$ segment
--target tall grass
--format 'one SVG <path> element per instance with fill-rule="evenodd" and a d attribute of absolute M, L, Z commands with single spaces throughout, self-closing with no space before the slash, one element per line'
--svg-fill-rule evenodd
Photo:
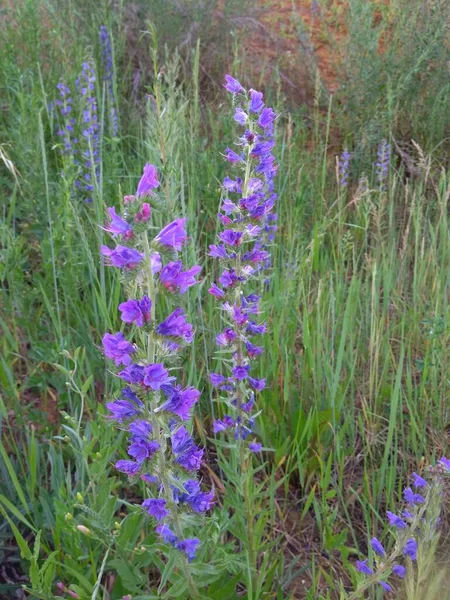
<path fill-rule="evenodd" d="M 146 88 L 138 91 L 139 104 L 132 103 L 133 56 L 125 54 L 131 41 L 121 18 L 129 3 L 114 12 L 108 2 L 87 10 L 86 3 L 37 0 L 7 6 L 1 26 L 0 186 L 2 190 L 1 254 L 0 461 L 1 559 L 29 577 L 36 598 L 51 598 L 55 580 L 71 581 L 82 597 L 99 598 L 105 572 L 115 573 L 111 599 L 129 594 L 149 599 L 157 583 L 158 553 L 150 548 L 156 542 L 126 493 L 127 481 L 112 474 L 110 464 L 123 445 L 105 420 L 103 406 L 113 383 L 97 348 L 103 332 L 119 325 L 112 309 L 121 299 L 117 276 L 102 266 L 99 256 L 104 205 L 121 204 L 123 195 L 135 190 L 135 176 L 147 160 L 158 165 L 163 175 L 163 194 L 170 213 L 187 215 L 190 225 L 189 264 L 204 264 L 205 282 L 190 298 L 189 317 L 197 326 L 197 340 L 184 366 L 184 380 L 205 390 L 195 418 L 196 432 L 209 451 L 204 474 L 216 485 L 221 506 L 223 489 L 210 445 L 211 419 L 220 409 L 212 403 L 207 374 L 219 317 L 205 289 L 214 269 L 205 252 L 216 232 L 220 180 L 226 169 L 220 154 L 233 137 L 220 90 L 202 95 L 205 58 L 201 43 L 189 47 L 189 59 L 165 52 L 160 41 L 167 32 L 141 22 L 136 34 L 145 45 L 149 71 Z M 277 125 L 278 157 L 279 226 L 270 285 L 264 296 L 270 331 L 259 373 L 271 383 L 263 395 L 263 412 L 257 423 L 264 446 L 274 449 L 260 476 L 270 489 L 260 508 L 271 515 L 260 535 L 277 556 L 254 597 L 338 598 L 342 570 L 359 551 L 366 551 L 368 535 L 383 529 L 385 509 L 392 508 L 410 472 L 448 451 L 450 334 L 449 281 L 450 266 L 449 205 L 450 182 L 446 162 L 449 87 L 445 80 L 444 3 L 408 3 L 408 21 L 401 1 L 390 4 L 386 18 L 374 28 L 373 6 L 356 0 L 349 3 L 345 86 L 324 110 L 319 99 L 307 122 L 302 108 L 287 105 L 277 86 L 266 89 L 283 109 Z M 72 182 L 64 178 L 54 115 L 49 109 L 59 77 L 75 81 L 85 55 L 99 56 L 98 27 L 103 21 L 113 28 L 120 117 L 120 140 L 102 139 L 101 178 L 91 207 L 74 196 Z M 401 161 L 394 156 L 386 194 L 377 187 L 373 174 L 377 141 L 393 132 L 398 139 L 419 141 L 420 173 L 412 179 Z M 218 530 L 210 526 L 221 564 L 216 582 L 209 587 L 209 598 L 224 598 L 221 589 L 239 590 L 240 572 L 225 543 L 226 511 L 220 512 Z M 349 189 L 341 190 L 335 180 L 335 130 L 354 146 Z M 97 531 L 103 542 L 65 533 L 78 518 Z M 0 593 L 8 599 L 21 582 L 0 582 Z M 100 113 L 105 116 L 103 83 L 96 81 Z M 357 185 L 363 172 L 370 177 L 367 191 Z M 236 50 L 235 66 L 245 72 Z M 382 39 L 386 51 L 376 52 Z"/>

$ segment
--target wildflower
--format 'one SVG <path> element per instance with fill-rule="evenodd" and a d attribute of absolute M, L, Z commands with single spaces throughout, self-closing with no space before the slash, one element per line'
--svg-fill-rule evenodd
<path fill-rule="evenodd" d="M 397 565 L 394 565 L 392 570 L 393 574 L 397 576 L 402 579 L 404 578 L 406 573 L 406 569 L 404 566 L 396 564 Z"/>
<path fill-rule="evenodd" d="M 200 540 L 196 538 L 188 538 L 190 539 L 180 540 L 177 544 L 177 548 L 186 554 L 190 563 L 195 557 L 197 548 L 200 544 Z"/>
<path fill-rule="evenodd" d="M 150 320 L 151 307 L 152 305 L 151 301 L 146 295 L 140 300 L 132 299 L 120 304 L 118 308 L 121 312 L 121 320 L 126 323 L 134 323 L 139 327 L 141 327 Z"/>
<path fill-rule="evenodd" d="M 425 501 L 424 497 L 419 494 L 413 492 L 411 488 L 407 487 L 403 492 L 405 500 L 409 503 L 413 505 L 416 504 L 423 504 Z"/>
<path fill-rule="evenodd" d="M 400 529 L 403 529 L 407 527 L 407 524 L 400 517 L 389 511 L 387 511 L 387 515 L 389 520 L 389 524 Z"/>
<path fill-rule="evenodd" d="M 94 176 L 97 181 L 100 175 L 100 170 L 99 166 L 100 158 L 99 150 L 100 134 L 100 125 L 98 120 L 97 107 L 97 101 L 94 93 L 95 89 L 96 78 L 93 60 L 91 59 L 82 64 L 82 70 L 79 78 L 76 83 L 78 89 L 81 94 L 83 124 L 82 127 L 82 152 L 83 162 L 81 165 L 81 180 L 76 180 L 75 185 L 86 194 L 85 202 L 89 203 L 93 201 L 91 194 L 94 189 Z"/>
<path fill-rule="evenodd" d="M 101 252 L 106 258 L 108 264 L 115 267 L 131 269 L 136 267 L 143 259 L 143 255 L 133 248 L 126 247 L 118 244 L 115 249 L 112 250 L 103 245 L 101 248 Z"/>
<path fill-rule="evenodd" d="M 104 75 L 103 79 L 106 84 L 106 88 L 109 105 L 110 125 L 111 135 L 115 138 L 118 134 L 118 113 L 116 105 L 116 101 L 114 91 L 114 68 L 112 48 L 111 38 L 108 30 L 105 25 L 101 25 L 99 32 L 100 43 L 102 48 L 103 70 Z"/>
<path fill-rule="evenodd" d="M 450 471 L 450 459 L 445 458 L 447 457 L 443 457 L 439 460 L 439 464 L 443 466 L 445 469 Z"/>
<path fill-rule="evenodd" d="M 172 386 L 167 389 L 168 400 L 160 407 L 163 409 L 177 415 L 181 420 L 186 421 L 190 419 L 190 411 L 192 407 L 198 400 L 200 396 L 200 391 L 192 387 L 183 390 L 179 387 L 174 387 Z"/>
<path fill-rule="evenodd" d="M 141 469 L 141 465 L 136 462 L 128 460 L 119 460 L 114 465 L 117 470 L 130 476 L 137 475 Z"/>
<path fill-rule="evenodd" d="M 160 363 L 147 365 L 144 369 L 143 383 L 147 386 L 154 390 L 159 390 L 162 385 L 166 385 L 175 380 L 175 377 L 168 376 L 168 372 L 164 365 Z"/>
<path fill-rule="evenodd" d="M 241 84 L 235 79 L 231 76 L 229 75 L 225 75 L 225 78 L 226 82 L 224 86 L 226 90 L 233 94 L 238 94 L 245 91 Z"/>
<path fill-rule="evenodd" d="M 378 582 L 379 584 L 384 590 L 389 591 L 393 591 L 391 586 L 386 582 L 382 580 L 379 580 Z"/>
<path fill-rule="evenodd" d="M 248 447 L 252 452 L 260 452 L 262 448 L 262 444 L 260 443 L 250 443 L 249 442 Z"/>
<path fill-rule="evenodd" d="M 201 270 L 201 266 L 195 265 L 186 271 L 182 271 L 183 266 L 181 261 L 177 261 L 166 264 L 162 269 L 159 278 L 160 282 L 171 292 L 177 291 L 181 294 L 185 293 L 187 289 L 197 283 L 195 278 Z"/>
<path fill-rule="evenodd" d="M 115 334 L 105 334 L 102 339 L 102 343 L 104 348 L 105 356 L 113 360 L 118 367 L 121 364 L 128 366 L 131 362 L 131 356 L 135 351 L 132 345 L 127 341 L 122 333 Z"/>
<path fill-rule="evenodd" d="M 153 193 L 153 189 L 157 188 L 160 184 L 157 178 L 157 170 L 155 166 L 148 163 L 145 164 L 143 174 L 138 184 L 136 193 L 138 197 L 142 197 L 150 195 Z"/>
<path fill-rule="evenodd" d="M 109 226 L 104 228 L 107 232 L 114 234 L 112 236 L 121 235 L 125 238 L 130 238 L 133 234 L 133 230 L 129 224 L 126 221 L 116 214 L 116 210 L 113 206 L 107 209 L 109 215 L 111 219 Z"/>
<path fill-rule="evenodd" d="M 249 91 L 250 97 L 250 101 L 249 110 L 255 113 L 257 113 L 261 111 L 264 106 L 263 97 L 263 93 L 259 92 L 252 89 Z"/>
<path fill-rule="evenodd" d="M 403 548 L 403 554 L 411 558 L 411 560 L 416 560 L 417 556 L 417 543 L 415 539 L 413 538 L 409 538 L 411 539 L 408 539 Z"/>
<path fill-rule="evenodd" d="M 346 148 L 342 153 L 338 162 L 339 182 L 342 187 L 347 187 L 348 183 L 349 168 L 351 155 Z"/>
<path fill-rule="evenodd" d="M 165 499 L 155 499 L 147 499 L 142 502 L 142 507 L 146 509 L 149 515 L 154 517 L 156 520 L 160 521 L 170 514 L 169 510 L 167 510 L 166 505 L 167 504 Z"/>
<path fill-rule="evenodd" d="M 140 365 L 132 364 L 123 370 L 118 374 L 122 379 L 128 383 L 136 385 L 142 383 L 144 376 L 144 367 Z"/>
<path fill-rule="evenodd" d="M 428 485 L 426 480 L 414 472 L 412 475 L 412 476 L 414 479 L 413 483 L 414 487 L 418 488 L 421 487 L 425 487 Z"/>
<path fill-rule="evenodd" d="M 193 340 L 193 328 L 191 324 L 186 321 L 186 316 L 181 308 L 176 308 L 167 318 L 158 325 L 156 329 L 157 333 L 163 336 L 180 338 L 189 343 Z"/>
<path fill-rule="evenodd" d="M 390 162 L 391 148 L 390 144 L 388 144 L 386 140 L 382 140 L 378 147 L 376 167 L 376 175 L 378 183 L 379 183 L 380 189 L 384 190 L 386 189 L 386 185 L 385 181 L 388 175 Z"/>
<path fill-rule="evenodd" d="M 151 208 L 149 204 L 147 203 L 143 203 L 140 210 L 136 213 L 135 217 L 135 221 L 143 223 L 149 220 L 151 215 Z"/>
<path fill-rule="evenodd" d="M 384 548 L 378 539 L 374 537 L 371 541 L 371 545 L 374 552 L 380 556 L 385 556 L 385 552 Z"/>
<path fill-rule="evenodd" d="M 155 241 L 160 243 L 161 245 L 180 251 L 183 243 L 187 238 L 185 228 L 186 218 L 178 219 L 168 225 L 162 229 L 155 239 Z"/>
<path fill-rule="evenodd" d="M 195 471 L 200 467 L 203 451 L 197 447 L 188 433 L 185 427 L 181 427 L 171 436 L 172 448 L 175 455 L 175 462 L 188 471 Z"/>
<path fill-rule="evenodd" d="M 248 118 L 248 115 L 243 111 L 241 107 L 237 107 L 237 108 L 234 115 L 234 120 L 238 123 L 243 126 L 246 122 Z"/>
<path fill-rule="evenodd" d="M 362 560 L 364 561 L 356 561 L 355 565 L 356 565 L 357 570 L 362 573 L 369 575 L 373 575 L 373 569 L 369 567 L 367 563 L 367 559 Z"/>

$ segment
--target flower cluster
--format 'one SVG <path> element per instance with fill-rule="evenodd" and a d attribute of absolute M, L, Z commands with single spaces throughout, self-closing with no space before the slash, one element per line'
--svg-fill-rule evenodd
<path fill-rule="evenodd" d="M 390 161 L 391 153 L 391 146 L 384 138 L 379 144 L 377 153 L 376 172 L 377 181 L 380 187 L 383 191 L 386 190 L 386 180 L 388 176 L 389 170 Z"/>
<path fill-rule="evenodd" d="M 133 296 L 118 306 L 123 323 L 134 332 L 134 344 L 122 333 L 106 333 L 103 338 L 104 354 L 118 367 L 117 375 L 125 383 L 120 396 L 107 404 L 111 419 L 128 434 L 127 459 L 121 459 L 115 465 L 117 469 L 135 479 L 139 478 L 148 484 L 149 497 L 143 501 L 142 507 L 158 524 L 156 529 L 163 541 L 183 552 L 190 562 L 194 557 L 200 540 L 185 536 L 178 512 L 204 513 L 213 505 L 213 492 L 202 492 L 197 476 L 204 450 L 196 446 L 185 424 L 190 420 L 192 410 L 201 393 L 193 387 L 182 388 L 171 371 L 170 366 L 183 346 L 192 342 L 194 331 L 181 307 L 176 307 L 166 318 L 157 320 L 157 299 L 159 294 L 175 295 L 184 293 L 194 284 L 201 267 L 196 265 L 185 271 L 178 254 L 187 239 L 184 219 L 178 219 L 166 226 L 150 241 L 148 237 L 148 229 L 152 211 L 149 202 L 159 184 L 155 167 L 147 163 L 135 195 L 125 197 L 125 210 L 123 216 L 117 214 L 114 208 L 108 208 L 109 221 L 104 227 L 116 241 L 116 248 L 102 247 L 102 253 L 109 265 L 122 269 L 125 281 Z"/>
<path fill-rule="evenodd" d="M 210 246 L 209 255 L 219 261 L 222 271 L 217 282 L 208 291 L 221 302 L 226 328 L 215 338 L 222 354 L 227 351 L 230 357 L 228 376 L 212 372 L 210 376 L 212 385 L 218 389 L 226 404 L 228 414 L 214 422 L 214 432 L 233 430 L 235 439 L 244 440 L 252 433 L 254 422 L 253 410 L 255 402 L 255 393 L 265 388 L 265 380 L 254 377 L 251 371 L 253 360 L 262 353 L 263 348 L 255 343 L 255 338 L 266 332 L 266 324 L 258 322 L 260 296 L 253 293 L 244 293 L 245 285 L 266 266 L 270 257 L 265 245 L 264 234 L 273 235 L 274 222 L 273 213 L 276 197 L 273 188 L 273 180 L 278 169 L 272 151 L 274 145 L 273 132 L 276 115 L 272 109 L 265 106 L 262 93 L 252 89 L 247 92 L 237 80 L 227 74 L 225 88 L 232 94 L 235 108 L 234 120 L 244 128 L 235 150 L 227 148 L 224 156 L 238 172 L 235 178 L 225 177 L 219 217 L 224 229 L 218 234 L 218 244 Z M 261 450 L 261 444 L 250 441 L 248 448 L 255 452 Z"/>
<path fill-rule="evenodd" d="M 421 544 L 432 539 L 440 520 L 439 514 L 442 498 L 442 475 L 450 475 L 450 460 L 443 457 L 436 467 L 428 469 L 432 480 L 428 480 L 416 473 L 411 476 L 411 485 L 404 489 L 403 494 L 406 505 L 399 515 L 388 510 L 386 514 L 388 523 L 392 530 L 396 541 L 392 551 L 388 554 L 383 545 L 376 537 L 371 539 L 371 545 L 375 558 L 375 565 L 370 566 L 367 559 L 355 563 L 357 570 L 370 578 L 356 592 L 360 592 L 373 583 L 377 583 L 387 591 L 392 591 L 392 587 L 388 580 L 391 575 L 398 579 L 403 579 L 406 575 L 408 566 L 418 559 Z"/>
<path fill-rule="evenodd" d="M 338 160 L 338 165 L 339 183 L 341 187 L 347 187 L 348 183 L 349 170 L 350 162 L 351 155 L 349 151 L 345 148 Z"/>
<path fill-rule="evenodd" d="M 75 132 L 74 127 L 76 122 L 72 115 L 72 108 L 73 100 L 71 96 L 70 88 L 62 80 L 56 85 L 60 96 L 56 101 L 56 106 L 58 107 L 61 117 L 61 125 L 57 132 L 58 136 L 62 137 L 63 145 L 62 153 L 73 160 L 76 153 L 76 146 L 78 141 L 75 137 Z"/>
<path fill-rule="evenodd" d="M 100 128 L 97 111 L 97 102 L 95 92 L 95 85 L 96 79 L 93 61 L 91 60 L 83 63 L 80 76 L 76 82 L 77 88 L 81 95 L 82 129 L 82 134 L 83 146 L 81 149 L 81 155 L 82 159 L 79 165 L 81 169 L 81 179 L 75 182 L 76 187 L 84 193 L 86 203 L 92 202 L 92 193 L 95 188 L 94 179 L 99 179 L 100 171 L 99 165 L 100 161 L 99 147 L 100 133 Z"/>
<path fill-rule="evenodd" d="M 113 137 L 118 136 L 118 113 L 116 105 L 116 101 L 114 91 L 114 67 L 111 37 L 106 25 L 100 25 L 99 36 L 102 52 L 103 68 L 103 79 L 106 86 L 107 100 L 109 104 L 110 126 L 110 132 Z"/>

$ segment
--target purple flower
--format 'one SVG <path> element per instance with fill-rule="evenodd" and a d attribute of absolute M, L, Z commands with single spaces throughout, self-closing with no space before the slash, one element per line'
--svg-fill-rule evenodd
<path fill-rule="evenodd" d="M 111 219 L 109 226 L 104 228 L 104 230 L 112 234 L 113 236 L 120 235 L 124 236 L 126 238 L 132 237 L 133 233 L 133 229 L 126 221 L 116 214 L 116 209 L 113 207 L 109 207 L 107 210 L 109 215 Z"/>
<path fill-rule="evenodd" d="M 231 149 L 229 148 L 228 147 L 225 151 L 225 156 L 226 160 L 232 163 L 240 163 L 244 162 L 244 161 L 243 157 L 239 155 Z"/>
<path fill-rule="evenodd" d="M 374 552 L 380 556 L 385 556 L 385 552 L 384 548 L 381 543 L 378 539 L 374 537 L 371 541 L 371 545 Z"/>
<path fill-rule="evenodd" d="M 123 334 L 119 332 L 116 334 L 105 334 L 102 339 L 102 343 L 104 348 L 105 356 L 115 362 L 116 366 L 123 364 L 125 367 L 131 364 L 131 356 L 135 351 L 134 347 L 126 340 Z"/>
<path fill-rule="evenodd" d="M 248 378 L 248 374 L 250 369 L 250 365 L 236 365 L 232 370 L 233 376 L 239 381 L 241 381 Z"/>
<path fill-rule="evenodd" d="M 403 548 L 403 554 L 411 558 L 411 560 L 416 560 L 417 556 L 417 544 L 414 538 L 409 538 L 411 539 L 408 539 Z"/>
<path fill-rule="evenodd" d="M 185 427 L 181 427 L 171 436 L 172 448 L 175 455 L 175 462 L 188 471 L 194 471 L 200 469 L 201 461 L 203 454 L 203 450 L 197 447 L 190 436 Z"/>
<path fill-rule="evenodd" d="M 168 400 L 160 407 L 163 409 L 177 415 L 181 420 L 186 421 L 190 419 L 190 411 L 192 407 L 198 400 L 200 396 L 200 391 L 193 387 L 189 387 L 182 391 L 179 387 L 171 387 L 168 397 Z"/>
<path fill-rule="evenodd" d="M 134 417 L 142 413 L 144 406 L 140 399 L 127 387 L 123 392 L 129 390 L 130 394 L 133 398 L 130 402 L 130 400 L 119 399 L 108 403 L 105 405 L 111 414 L 109 417 L 120 422 Z"/>
<path fill-rule="evenodd" d="M 170 514 L 170 512 L 166 507 L 166 500 L 159 498 L 157 499 L 147 499 L 142 502 L 142 507 L 145 508 L 149 515 L 160 521 Z"/>
<path fill-rule="evenodd" d="M 135 220 L 138 222 L 145 222 L 149 220 L 151 215 L 151 209 L 150 204 L 147 203 L 143 203 L 141 207 L 140 211 L 137 212 L 135 216 Z"/>
<path fill-rule="evenodd" d="M 226 244 L 230 246 L 238 246 L 241 244 L 243 233 L 239 231 L 227 230 L 219 234 L 219 239 Z"/>
<path fill-rule="evenodd" d="M 405 509 L 402 513 L 402 516 L 406 519 L 412 520 L 414 517 L 414 516 L 410 511 L 406 510 Z"/>
<path fill-rule="evenodd" d="M 225 82 L 224 86 L 227 91 L 233 94 L 238 94 L 245 91 L 241 84 L 235 79 L 231 76 L 227 74 L 226 76 L 225 74 Z"/>
<path fill-rule="evenodd" d="M 131 269 L 137 266 L 142 260 L 145 257 L 135 249 L 127 247 L 118 244 L 115 249 L 112 250 L 106 246 L 102 245 L 101 248 L 101 252 L 106 258 L 109 265 L 120 268 L 126 268 Z"/>
<path fill-rule="evenodd" d="M 420 494 L 414 493 L 410 487 L 409 487 L 404 490 L 403 494 L 406 501 L 411 504 L 422 504 L 426 501 L 425 500 Z"/>
<path fill-rule="evenodd" d="M 146 295 L 140 300 L 132 299 L 120 304 L 118 308 L 121 313 L 121 320 L 126 323 L 131 323 L 135 322 L 137 326 L 142 327 L 144 323 L 150 321 L 151 308 L 152 304 L 151 300 Z"/>
<path fill-rule="evenodd" d="M 356 564 L 356 568 L 358 571 L 367 575 L 373 575 L 373 569 L 369 567 L 367 563 L 367 559 L 366 559 L 362 561 L 356 561 L 355 566 Z"/>
<path fill-rule="evenodd" d="M 151 194 L 153 189 L 158 187 L 160 184 L 157 178 L 157 170 L 156 166 L 147 163 L 144 167 L 143 174 L 138 184 L 136 194 L 142 197 L 147 196 Z"/>
<path fill-rule="evenodd" d="M 176 308 L 166 319 L 157 326 L 156 330 L 159 335 L 180 338 L 184 339 L 188 343 L 192 342 L 194 334 L 192 325 L 186 321 L 185 314 L 181 308 Z"/>
<path fill-rule="evenodd" d="M 174 221 L 162 229 L 159 234 L 155 237 L 155 241 L 165 246 L 173 249 L 177 251 L 181 251 L 182 245 L 187 238 L 185 227 L 186 219 L 182 218 Z"/>
<path fill-rule="evenodd" d="M 346 187 L 348 184 L 348 178 L 350 161 L 351 155 L 346 148 L 343 152 L 338 162 L 339 182 L 342 187 Z"/>
<path fill-rule="evenodd" d="M 210 381 L 213 386 L 216 387 L 223 384 L 226 380 L 226 379 L 223 375 L 215 373 L 210 373 Z"/>
<path fill-rule="evenodd" d="M 406 522 L 400 517 L 389 511 L 386 512 L 389 521 L 389 525 L 392 526 L 402 529 L 406 528 L 407 526 Z"/>
<path fill-rule="evenodd" d="M 225 346 L 231 343 L 235 340 L 237 336 L 235 332 L 232 329 L 228 328 L 223 332 L 221 333 L 216 336 L 216 340 L 217 344 L 221 346 Z"/>
<path fill-rule="evenodd" d="M 216 284 L 212 284 L 211 288 L 209 288 L 208 292 L 217 298 L 222 298 L 225 296 L 225 292 L 219 288 L 218 287 Z"/>
<path fill-rule="evenodd" d="M 392 570 L 393 574 L 397 576 L 402 579 L 404 578 L 406 573 L 406 569 L 404 566 L 400 565 L 394 565 Z"/>
<path fill-rule="evenodd" d="M 166 385 L 175 380 L 175 377 L 168 376 L 168 372 L 164 365 L 160 363 L 156 363 L 148 365 L 144 368 L 144 372 L 143 383 L 147 386 L 154 390 L 159 390 L 162 385 Z"/>
<path fill-rule="evenodd" d="M 115 467 L 118 471 L 122 472 L 130 476 L 137 475 L 141 468 L 140 464 L 133 461 L 127 460 L 120 460 L 116 462 Z"/>
<path fill-rule="evenodd" d="M 223 420 L 218 419 L 213 422 L 213 432 L 216 433 L 226 430 L 234 426 L 235 424 L 235 420 L 230 416 L 226 415 L 223 419 Z"/>
<path fill-rule="evenodd" d="M 196 284 L 197 282 L 195 278 L 201 270 L 201 266 L 195 265 L 186 271 L 182 271 L 182 261 L 176 261 L 167 264 L 162 270 L 160 274 L 160 281 L 169 291 L 173 292 L 178 290 L 180 294 L 184 294 L 188 288 Z"/>
<path fill-rule="evenodd" d="M 237 107 L 237 108 L 234 115 L 234 120 L 241 125 L 244 126 L 248 118 L 248 116 L 241 107 Z"/>
<path fill-rule="evenodd" d="M 132 434 L 131 439 L 134 442 L 142 441 L 146 442 L 149 438 L 153 431 L 152 425 L 148 421 L 142 420 L 136 420 L 129 424 L 128 431 Z"/>
<path fill-rule="evenodd" d="M 450 459 L 445 458 L 447 457 L 443 457 L 439 460 L 439 464 L 443 466 L 446 469 L 450 471 Z"/>
<path fill-rule="evenodd" d="M 144 367 L 135 364 L 131 364 L 119 373 L 119 377 L 120 377 L 125 381 L 131 384 L 137 385 L 142 383 L 144 375 Z"/>
<path fill-rule="evenodd" d="M 210 245 L 209 247 L 210 251 L 208 255 L 215 258 L 223 259 L 227 259 L 230 257 L 229 256 L 226 249 L 224 245 Z"/>
<path fill-rule="evenodd" d="M 158 525 L 156 528 L 157 533 L 163 538 L 164 543 L 167 543 L 172 545 L 176 544 L 178 540 L 177 536 L 174 533 L 167 525 L 163 524 L 162 525 Z"/>
<path fill-rule="evenodd" d="M 250 386 L 256 391 L 261 391 L 266 387 L 266 383 L 265 379 L 258 379 L 250 377 L 249 376 L 248 381 Z"/>
<path fill-rule="evenodd" d="M 260 443 L 252 442 L 248 444 L 248 448 L 251 449 L 249 450 L 255 453 L 260 452 L 262 448 L 262 444 Z"/>
<path fill-rule="evenodd" d="M 261 355 L 263 351 L 263 347 L 260 347 L 255 345 L 248 341 L 245 344 L 245 345 L 248 355 L 251 359 L 255 358 L 257 356 Z"/>
<path fill-rule="evenodd" d="M 185 553 L 188 559 L 188 562 L 193 562 L 191 561 L 195 559 L 197 547 L 199 546 L 200 540 L 196 538 L 190 538 L 178 541 L 177 548 L 181 551 Z"/>
<path fill-rule="evenodd" d="M 249 110 L 252 112 L 257 113 L 261 111 L 264 106 L 263 97 L 263 93 L 252 89 L 249 91 L 250 97 L 250 101 Z"/>
<path fill-rule="evenodd" d="M 258 325 L 258 324 L 252 321 L 249 321 L 249 322 L 246 329 L 247 334 L 252 335 L 256 335 L 265 333 L 266 329 L 266 323 L 262 324 Z"/>
<path fill-rule="evenodd" d="M 276 117 L 276 113 L 274 112 L 272 108 L 264 108 L 261 113 L 258 120 L 258 125 L 262 128 L 266 130 L 271 133 L 273 129 L 273 124 Z"/>
<path fill-rule="evenodd" d="M 136 441 L 131 444 L 128 449 L 128 454 L 138 462 L 141 463 L 146 459 L 151 458 L 155 452 L 159 451 L 160 445 L 157 441 L 148 441 L 139 440 L 141 441 Z"/>
<path fill-rule="evenodd" d="M 416 488 L 425 487 L 428 485 L 426 480 L 414 472 L 412 475 L 414 479 L 413 484 Z"/>
<path fill-rule="evenodd" d="M 379 583 L 379 584 L 384 590 L 389 591 L 393 591 L 392 588 L 387 582 L 381 580 L 377 582 Z"/>

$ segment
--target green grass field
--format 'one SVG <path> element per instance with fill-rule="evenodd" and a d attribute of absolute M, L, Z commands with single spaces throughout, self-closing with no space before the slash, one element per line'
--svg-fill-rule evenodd
<path fill-rule="evenodd" d="M 143 497 L 143 484 L 132 485 L 112 467 L 124 455 L 125 438 L 107 421 L 104 404 L 118 388 L 100 349 L 103 332 L 121 330 L 117 304 L 124 299 L 119 274 L 104 266 L 100 257 L 106 206 L 123 207 L 123 196 L 134 192 L 145 162 L 156 164 L 161 173 L 161 206 L 155 217 L 157 227 L 178 216 L 187 216 L 190 241 L 183 253 L 188 263 L 203 265 L 201 283 L 186 295 L 189 319 L 196 327 L 195 343 L 184 357 L 181 380 L 203 391 L 193 419 L 195 437 L 206 448 L 202 479 L 216 489 L 217 502 L 204 527 L 210 543 L 196 572 L 204 598 L 341 599 L 358 586 L 354 560 L 371 553 L 369 541 L 375 535 L 389 546 L 385 510 L 395 511 L 411 472 L 421 473 L 449 451 L 450 408 L 450 238 L 449 231 L 450 161 L 449 5 L 445 2 L 390 0 L 380 8 L 362 0 L 349 0 L 343 13 L 333 13 L 333 3 L 319 2 L 346 30 L 337 93 L 329 96 L 317 73 L 310 73 L 307 104 L 294 101 L 275 63 L 270 71 L 248 74 L 244 15 L 258 15 L 252 3 L 229 3 L 230 21 L 211 27 L 216 2 L 103 1 L 22 0 L 0 6 L 0 432 L 0 597 L 7 599 L 67 597 L 54 586 L 61 580 L 83 600 L 191 598 L 172 572 L 161 582 L 163 562 L 150 526 L 133 504 Z M 218 269 L 206 252 L 216 236 L 221 180 L 229 170 L 222 154 L 236 137 L 229 99 L 220 84 L 226 71 L 263 92 L 279 115 L 276 130 L 278 224 L 270 286 L 260 286 L 269 330 L 258 369 L 269 384 L 261 395 L 256 431 L 265 449 L 253 480 L 257 574 L 246 561 L 246 534 L 232 521 L 237 501 L 230 483 L 233 476 L 217 466 L 218 454 L 228 451 L 214 444 L 212 419 L 222 414 L 209 383 L 209 372 L 215 369 L 215 336 L 220 329 L 218 311 L 207 290 Z M 95 88 L 100 122 L 99 163 L 90 205 L 73 187 L 79 173 L 62 149 L 56 85 L 62 79 L 73 89 L 73 117 L 81 123 L 75 83 L 84 61 L 93 58 L 97 73 Z M 448 597 L 449 517 L 443 500 L 441 537 L 421 559 L 425 567 L 397 588 L 397 597 L 419 600 Z M 102 23 L 112 32 L 114 62 L 113 93 L 118 112 L 118 134 L 112 136 L 111 99 L 103 71 L 98 30 Z M 377 146 L 385 138 L 393 148 L 385 189 L 376 181 Z M 351 153 L 349 185 L 339 186 L 335 159 L 347 147 Z M 367 590 L 360 598 L 382 598 L 380 586 Z M 212 53 L 213 35 L 218 37 L 223 52 Z M 76 525 L 91 527 L 93 535 L 83 537 Z"/>

